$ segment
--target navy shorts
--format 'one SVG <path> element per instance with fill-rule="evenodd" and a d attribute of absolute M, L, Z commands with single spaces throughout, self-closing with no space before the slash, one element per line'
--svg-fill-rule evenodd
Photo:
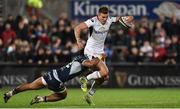
<path fill-rule="evenodd" d="M 48 89 L 49 89 L 55 92 L 61 93 L 65 91 L 66 89 L 66 88 L 63 82 L 56 80 L 53 74 L 53 70 L 51 70 L 51 71 L 46 73 L 43 75 L 43 79 L 44 79 L 47 85 Z"/>

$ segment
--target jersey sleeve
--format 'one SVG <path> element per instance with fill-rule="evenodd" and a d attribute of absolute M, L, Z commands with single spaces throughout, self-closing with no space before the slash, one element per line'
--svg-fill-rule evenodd
<path fill-rule="evenodd" d="M 93 26 L 95 22 L 93 18 L 89 19 L 84 22 L 88 27 L 88 28 Z"/>
<path fill-rule="evenodd" d="M 116 17 L 110 17 L 110 21 L 113 23 L 114 22 L 116 22 Z"/>

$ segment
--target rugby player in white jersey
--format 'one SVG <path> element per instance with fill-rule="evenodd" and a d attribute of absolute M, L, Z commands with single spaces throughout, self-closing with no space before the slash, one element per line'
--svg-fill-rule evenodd
<path fill-rule="evenodd" d="M 105 63 L 105 56 L 106 56 L 104 52 L 104 43 L 109 30 L 112 23 L 115 22 L 119 22 L 123 27 L 128 28 L 132 27 L 133 25 L 133 20 L 134 20 L 133 16 L 127 16 L 119 17 L 121 16 L 114 17 L 110 17 L 109 15 L 109 11 L 107 7 L 101 7 L 98 12 L 98 15 L 91 18 L 81 23 L 75 27 L 74 32 L 75 30 L 75 35 L 79 49 L 81 49 L 84 48 L 84 52 L 84 54 L 88 56 L 89 59 L 91 59 L 95 57 L 97 57 L 101 60 L 104 61 L 104 67 L 105 73 L 102 73 L 98 71 L 94 71 L 94 72 L 90 74 L 85 77 L 81 77 L 80 79 L 81 85 L 81 89 L 85 92 L 87 92 L 87 84 L 89 80 L 95 80 L 92 84 L 90 89 L 86 95 L 85 94 L 85 99 L 89 104 L 93 104 L 92 97 L 94 94 L 96 90 L 94 90 L 106 80 L 108 80 L 109 76 L 109 74 L 108 76 L 109 71 Z M 84 47 L 84 45 L 80 37 L 81 31 L 85 30 L 83 29 L 89 29 L 88 39 L 86 45 L 85 44 L 85 49 Z"/>

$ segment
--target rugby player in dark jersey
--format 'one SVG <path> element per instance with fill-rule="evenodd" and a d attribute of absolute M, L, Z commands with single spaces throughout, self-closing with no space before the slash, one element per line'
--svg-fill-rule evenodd
<path fill-rule="evenodd" d="M 98 69 L 98 71 L 102 73 L 107 71 L 103 69 L 104 65 L 104 63 L 100 60 L 98 58 L 94 58 L 90 60 L 89 61 L 88 57 L 83 55 L 84 56 L 77 56 L 73 61 L 66 65 L 58 69 L 53 69 L 37 79 L 30 83 L 21 84 L 14 89 L 4 94 L 4 100 L 6 104 L 10 98 L 15 95 L 21 92 L 23 92 L 29 90 L 37 90 L 46 87 L 54 92 L 54 93 L 47 96 L 37 96 L 34 98 L 32 100 L 30 104 L 32 105 L 36 103 L 45 102 L 52 102 L 62 100 L 66 98 L 67 94 L 66 88 L 64 84 L 67 81 L 77 76 L 78 76 L 89 69 Z"/>

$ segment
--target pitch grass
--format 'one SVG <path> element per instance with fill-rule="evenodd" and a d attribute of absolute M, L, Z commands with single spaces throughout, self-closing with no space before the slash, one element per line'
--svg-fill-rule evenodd
<path fill-rule="evenodd" d="M 29 91 L 22 93 L 18 94 L 10 99 L 8 103 L 5 104 L 3 100 L 3 93 L 7 92 L 8 88 L 4 89 L 0 89 L 0 108 L 12 108 L 10 107 L 17 108 L 67 108 L 116 108 L 141 108 L 139 107 L 148 108 L 180 108 L 180 89 L 172 88 L 166 88 L 158 89 L 160 88 L 154 89 L 99 89 L 95 95 L 94 98 L 95 106 L 90 106 L 84 101 L 83 100 L 83 94 L 80 89 L 68 89 L 68 95 L 66 99 L 62 101 L 47 103 L 36 104 L 32 106 L 30 105 L 29 104 L 32 98 L 36 95 L 46 95 L 51 93 L 53 93 L 48 90 L 44 89 L 43 90 Z"/>

